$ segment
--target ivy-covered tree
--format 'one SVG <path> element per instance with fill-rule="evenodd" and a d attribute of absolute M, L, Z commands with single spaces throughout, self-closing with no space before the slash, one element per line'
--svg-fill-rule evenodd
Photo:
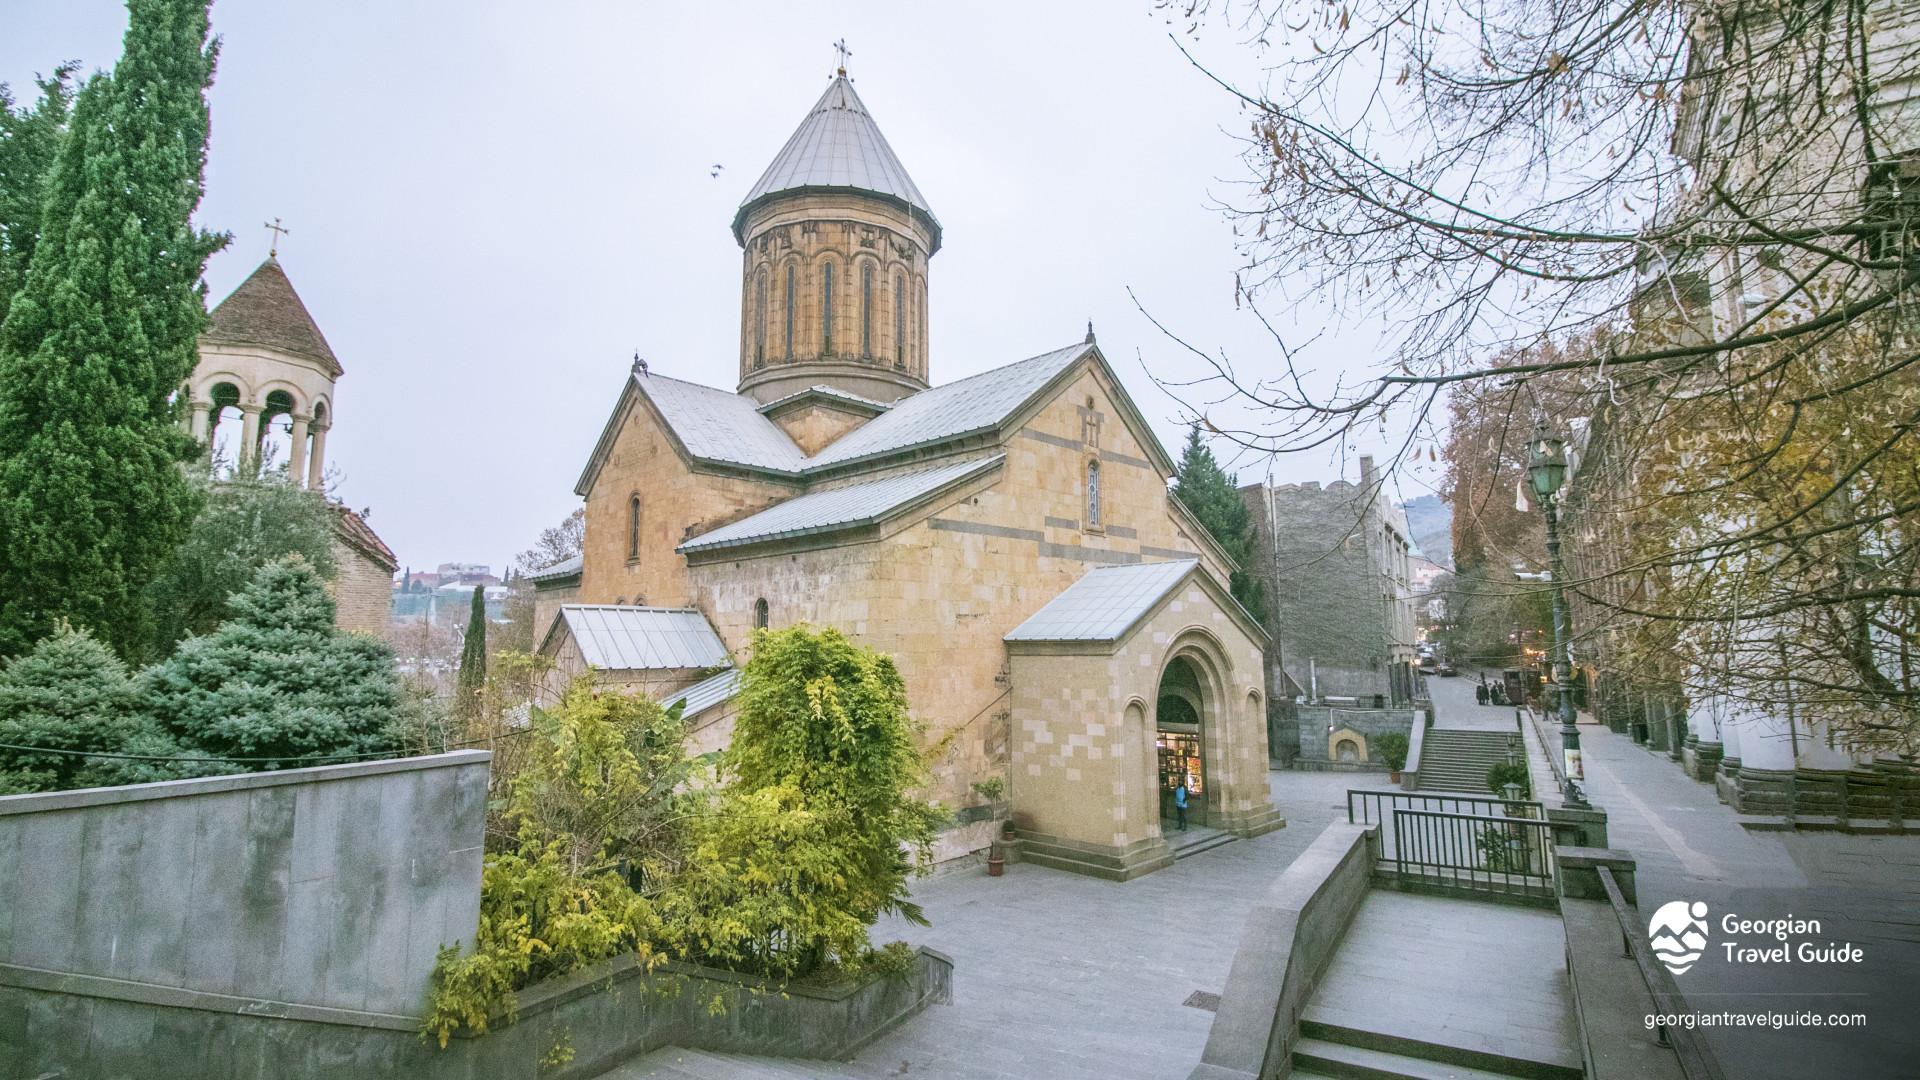
<path fill-rule="evenodd" d="M 335 606 L 318 574 L 298 556 L 267 564 L 231 602 L 231 617 L 210 634 L 187 639 L 168 660 L 142 674 L 141 706 L 172 736 L 215 757 L 265 759 L 248 765 L 250 772 L 298 766 L 311 758 L 401 752 L 405 741 L 407 710 L 388 645 L 372 636 L 336 631 Z"/>
<path fill-rule="evenodd" d="M 663 917 L 700 959 L 776 978 L 802 977 L 832 966 L 856 966 L 870 956 L 868 929 L 882 914 L 895 913 L 924 925 L 922 913 L 908 898 L 906 879 L 930 861 L 932 836 L 942 816 L 938 809 L 912 795 L 926 775 L 902 679 L 890 658 L 851 642 L 837 630 L 801 625 L 755 632 L 731 745 L 722 758 L 723 788 L 712 811 L 699 820 L 685 870 L 661 902 Z"/>
<path fill-rule="evenodd" d="M 111 75 L 94 75 L 81 89 L 44 186 L 32 259 L 0 329 L 0 546 L 0 655 L 16 653 L 47 633 L 59 615 L 91 628 L 120 652 L 137 651 L 148 632 L 143 590 L 184 534 L 197 508 L 195 491 L 178 465 L 195 455 L 195 443 L 179 424 L 175 395 L 196 364 L 198 336 L 206 323 L 203 268 L 224 239 L 199 230 L 190 221 L 201 198 L 208 123 L 206 98 L 217 50 L 208 40 L 208 0 L 132 0 L 121 59 Z"/>
<path fill-rule="evenodd" d="M 203 507 L 146 592 L 154 614 L 154 631 L 146 655 L 160 659 L 186 636 L 214 631 L 225 615 L 231 598 L 247 586 L 262 566 L 290 555 L 298 555 L 324 579 L 333 578 L 333 514 L 320 494 L 300 488 L 280 477 L 241 478 L 216 482 L 205 476 L 197 483 L 202 490 Z"/>
<path fill-rule="evenodd" d="M 487 622 L 485 588 L 477 583 L 472 592 L 470 614 L 463 642 L 457 677 L 457 689 L 461 708 L 472 708 L 485 687 L 487 658 L 486 639 Z"/>
<path fill-rule="evenodd" d="M 1239 495 L 1234 476 L 1224 472 L 1201 437 L 1198 423 L 1192 426 L 1176 472 L 1173 493 L 1241 567 L 1231 573 L 1230 590 L 1233 597 L 1264 626 L 1267 619 L 1265 588 L 1254 572 L 1254 528 L 1250 511 Z"/>
<path fill-rule="evenodd" d="M 55 68 L 51 76 L 36 78 L 41 98 L 32 106 L 17 108 L 9 87 L 0 82 L 0 324 L 4 323 L 12 297 L 23 284 L 40 232 L 40 217 L 46 183 L 71 110 L 72 94 L 71 78 L 75 65 L 70 63 Z"/>

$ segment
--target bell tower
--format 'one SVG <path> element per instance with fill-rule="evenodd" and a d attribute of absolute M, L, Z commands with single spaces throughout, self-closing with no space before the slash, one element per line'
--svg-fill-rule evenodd
<path fill-rule="evenodd" d="M 744 200 L 733 221 L 733 233 L 744 250 L 739 391 L 765 404 L 818 385 L 881 402 L 891 402 L 928 387 L 927 264 L 941 244 L 941 226 L 861 101 L 843 67 Z"/>

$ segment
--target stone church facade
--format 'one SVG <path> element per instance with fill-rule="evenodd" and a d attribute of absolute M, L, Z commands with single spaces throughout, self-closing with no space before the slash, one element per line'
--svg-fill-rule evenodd
<path fill-rule="evenodd" d="M 1115 376 L 1093 336 L 947 385 L 931 386 L 927 313 L 927 266 L 941 245 L 941 226 L 843 74 L 830 86 L 741 206 L 732 227 L 744 253 L 737 390 L 730 392 L 653 373 L 636 363 L 576 487 L 586 506 L 583 556 L 535 575 L 542 647 L 566 677 L 585 669 L 663 700 L 684 699 L 696 750 L 725 745 L 733 693 L 753 629 L 803 621 L 837 628 L 896 659 L 935 772 L 930 796 L 955 809 L 980 802 L 971 785 L 1002 778 L 1026 859 L 1122 880 L 1172 862 L 1161 819 L 1174 785 L 1189 784 L 1196 823 L 1250 836 L 1282 825 L 1268 798 L 1262 629 L 1227 594 L 1230 559 L 1166 490 L 1174 466 Z M 945 833 L 939 855 L 950 859 L 985 848 L 998 824 L 982 820 Z"/>

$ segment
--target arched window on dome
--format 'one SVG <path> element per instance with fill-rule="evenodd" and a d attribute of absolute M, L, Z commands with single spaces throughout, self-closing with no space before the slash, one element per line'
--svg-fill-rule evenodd
<path fill-rule="evenodd" d="M 832 354 L 834 347 L 833 339 L 834 291 L 834 264 L 830 261 L 823 264 L 822 279 L 822 343 L 821 354 L 824 356 Z"/>
<path fill-rule="evenodd" d="M 767 323 L 767 274 L 764 266 L 757 274 L 753 319 L 754 367 L 764 366 Z"/>
<path fill-rule="evenodd" d="M 861 330 L 861 344 L 860 349 L 862 357 L 872 357 L 874 352 L 872 345 L 872 316 L 873 282 L 874 273 L 872 263 L 862 265 Z"/>
<path fill-rule="evenodd" d="M 794 316 L 797 298 L 797 266 L 789 261 L 787 266 L 786 283 L 786 297 L 784 315 L 785 358 L 790 361 L 794 358 Z"/>
<path fill-rule="evenodd" d="M 1086 473 L 1087 523 L 1089 527 L 1099 527 L 1102 523 L 1102 514 L 1100 480 L 1100 462 L 1096 459 L 1090 459 L 1087 464 Z"/>
<path fill-rule="evenodd" d="M 896 368 L 904 369 L 906 364 L 906 313 L 907 299 L 904 274 L 896 273 L 894 281 L 894 308 L 895 364 Z"/>

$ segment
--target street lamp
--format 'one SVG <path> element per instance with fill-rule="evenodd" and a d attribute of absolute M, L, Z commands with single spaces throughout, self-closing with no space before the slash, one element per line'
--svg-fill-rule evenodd
<path fill-rule="evenodd" d="M 1560 549 L 1557 512 L 1557 493 L 1564 482 L 1566 471 L 1565 440 L 1548 428 L 1544 420 L 1539 423 L 1529 441 L 1528 475 L 1545 517 L 1551 591 L 1553 631 L 1552 676 L 1555 702 L 1560 719 L 1565 765 L 1565 795 L 1568 805 L 1586 806 L 1581 787 L 1584 776 L 1571 684 L 1571 654 L 1564 586 L 1565 576 Z"/>

